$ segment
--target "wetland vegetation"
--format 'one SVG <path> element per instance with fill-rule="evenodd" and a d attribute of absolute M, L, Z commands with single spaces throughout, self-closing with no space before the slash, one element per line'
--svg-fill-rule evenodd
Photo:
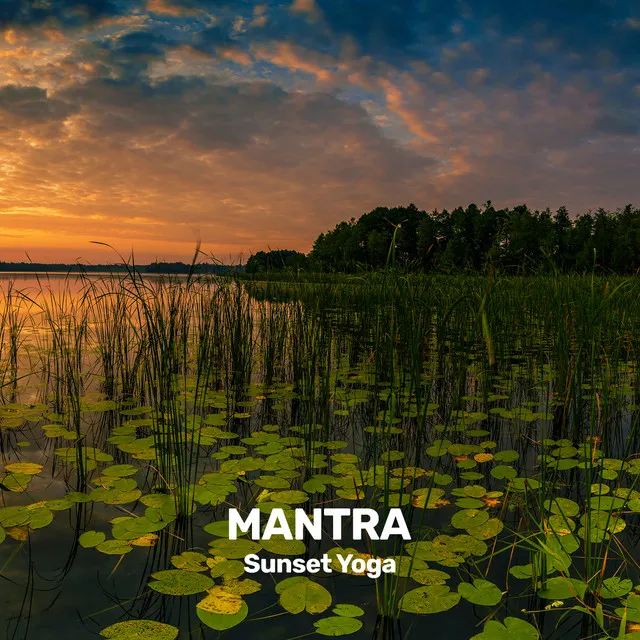
<path fill-rule="evenodd" d="M 7 638 L 247 638 L 283 639 L 349 635 L 354 638 L 419 638 L 427 634 L 464 639 L 640 638 L 640 387 L 640 283 L 634 278 L 594 276 L 426 276 L 388 271 L 378 273 L 259 281 L 204 275 L 153 277 L 136 273 L 3 281 L 0 305 L 0 581 Z M 272 509 L 376 508 L 383 523 L 389 508 L 401 508 L 413 539 L 314 540 L 228 538 L 228 510 L 261 509 L 263 527 Z M 246 574 L 243 557 L 307 559 L 333 557 L 332 571 L 306 575 Z M 352 568 L 391 557 L 398 571 L 374 579 Z M 362 559 L 346 573 L 338 555 Z"/>

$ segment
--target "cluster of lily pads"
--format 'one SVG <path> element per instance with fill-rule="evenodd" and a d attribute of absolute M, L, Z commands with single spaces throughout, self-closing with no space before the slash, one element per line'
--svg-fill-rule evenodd
<path fill-rule="evenodd" d="M 62 498 L 0 508 L 0 542 L 7 534 L 20 542 L 52 522 L 55 513 L 87 502 L 126 507 L 127 514 L 112 517 L 110 531 L 87 530 L 78 537 L 81 546 L 108 555 L 123 556 L 138 547 L 153 547 L 177 519 L 175 491 L 189 492 L 192 510 L 213 508 L 219 514 L 239 496 L 238 507 L 255 506 L 267 515 L 276 507 L 291 513 L 294 508 L 339 500 L 355 506 L 404 507 L 409 515 L 415 539 L 395 551 L 398 573 L 394 591 L 399 612 L 421 615 L 445 612 L 463 601 L 498 611 L 508 594 L 507 583 L 487 579 L 486 564 L 507 550 L 528 550 L 530 563 L 510 565 L 509 577 L 524 582 L 540 599 L 554 603 L 570 601 L 574 609 L 596 610 L 586 594 L 596 598 L 602 619 L 624 616 L 628 622 L 637 622 L 640 598 L 632 580 L 619 575 L 583 577 L 575 554 L 589 545 L 605 545 L 611 557 L 619 555 L 619 535 L 626 529 L 626 518 L 640 512 L 640 492 L 633 488 L 640 473 L 640 458 L 607 459 L 593 443 L 545 439 L 536 444 L 538 472 L 523 476 L 515 465 L 522 455 L 516 449 L 500 449 L 480 425 L 489 418 L 489 413 L 457 411 L 447 437 L 424 443 L 424 467 L 406 465 L 401 430 L 391 424 L 362 429 L 362 438 L 394 439 L 396 449 L 387 449 L 372 466 L 344 440 L 323 440 L 321 427 L 290 427 L 284 436 L 277 424 L 265 424 L 244 436 L 228 428 L 232 421 L 247 420 L 251 414 L 213 409 L 207 416 L 192 416 L 192 434 L 209 462 L 194 485 L 150 492 L 137 480 L 152 467 L 155 458 L 154 409 L 148 406 L 122 407 L 94 396 L 82 400 L 87 415 L 103 412 L 120 415 L 102 448 L 74 443 L 54 449 L 54 458 L 70 470 L 79 468 L 78 455 L 89 483 L 85 491 L 70 490 Z M 223 631 L 241 623 L 249 616 L 251 596 L 265 587 L 261 582 L 245 577 L 244 556 L 255 553 L 294 557 L 309 552 L 306 542 L 275 537 L 268 540 L 228 539 L 228 522 L 223 517 L 203 527 L 211 537 L 208 552 L 190 549 L 170 558 L 173 567 L 151 573 L 148 587 L 158 593 L 172 597 L 202 595 L 195 605 L 196 616 L 209 628 Z M 279 605 L 290 614 L 323 614 L 334 604 L 333 615 L 313 621 L 315 634 L 335 636 L 358 632 L 364 612 L 354 605 L 333 602 L 332 593 L 316 579 L 298 575 L 275 583 Z M 45 438 L 55 441 L 75 438 L 45 405 L 4 406 L 4 428 L 13 430 L 40 420 Z M 177 637 L 173 626 L 148 620 L 117 623 L 101 632 L 106 637 Z M 42 464 L 24 461 L 5 464 L 1 489 L 17 494 L 26 492 L 32 479 L 46 472 Z M 539 630 L 528 621 L 507 615 L 502 623 L 492 619 L 476 638 L 539 637 Z M 553 493 L 565 484 L 566 473 L 590 474 L 589 493 L 577 501 Z M 365 559 L 379 556 L 371 543 L 367 549 L 333 547 L 326 550 L 336 572 L 341 570 L 334 556 L 340 551 Z M 503 419 L 529 419 L 528 411 L 503 409 L 491 412 Z M 426 514 L 437 509 L 443 514 L 435 529 Z M 266 401 L 266 391 L 257 385 L 252 403 Z M 114 463 L 114 453 L 130 456 L 132 462 Z M 222 398 L 218 392 L 210 397 L 212 406 Z M 534 414 L 534 420 L 547 420 L 547 414 Z M 428 408 L 435 421 L 438 406 Z M 548 476 L 543 486 L 540 466 Z M 445 431 L 435 423 L 434 434 Z"/>
<path fill-rule="evenodd" d="M 61 510 L 84 515 L 93 507 L 108 518 L 91 520 L 77 532 L 81 560 L 110 555 L 117 570 L 134 554 L 154 558 L 144 582 L 144 597 L 185 603 L 203 630 L 224 631 L 263 619 L 265 607 L 278 616 L 301 616 L 309 634 L 328 636 L 370 634 L 376 621 L 365 605 L 375 600 L 377 616 L 425 629 L 425 617 L 458 608 L 477 616 L 476 640 L 533 639 L 547 636 L 566 619 L 588 619 L 590 635 L 636 640 L 640 635 L 640 584 L 636 534 L 640 510 L 640 457 L 637 452 L 637 407 L 630 398 L 636 384 L 633 363 L 615 365 L 616 385 L 606 375 L 590 375 L 580 382 L 580 402 L 554 391 L 554 382 L 566 375 L 563 368 L 535 360 L 535 373 L 513 341 L 506 341 L 500 367 L 495 366 L 498 328 L 467 322 L 468 312 L 444 316 L 459 333 L 480 331 L 469 344 L 437 326 L 432 330 L 433 349 L 402 355 L 402 340 L 385 336 L 397 325 L 378 320 L 356 346 L 337 314 L 326 318 L 326 335 L 311 334 L 317 315 L 282 315 L 268 331 L 301 332 L 283 342 L 278 366 L 268 382 L 257 372 L 264 353 L 276 353 L 266 342 L 267 304 L 257 314 L 258 334 L 227 331 L 224 356 L 249 368 L 249 379 L 240 389 L 229 381 L 234 365 L 211 372 L 203 389 L 199 374 L 200 342 L 192 335 L 174 371 L 159 381 L 150 367 L 136 397 L 110 396 L 88 383 L 80 395 L 45 392 L 37 402 L 20 402 L 20 388 L 0 406 L 3 464 L 0 470 L 0 553 L 26 543 L 38 545 L 39 531 L 53 523 Z M 402 508 L 411 531 L 412 541 L 326 541 L 229 539 L 228 508 L 260 509 L 263 524 L 275 508 L 288 514 L 323 506 Z M 248 574 L 243 559 L 251 553 L 267 559 L 315 557 L 327 553 L 333 574 L 266 577 Z M 143 610 L 138 619 L 122 620 L 101 629 L 102 637 L 176 639 L 181 631 L 167 619 L 147 619 Z M 365 560 L 393 558 L 398 572 L 375 581 L 355 569 L 343 570 L 338 553 Z M 337 580 L 363 587 L 361 605 L 339 601 Z M 625 431 L 607 436 L 602 425 L 615 411 L 627 421 Z M 309 362 L 321 362 L 329 343 L 330 366 L 308 365 L 299 354 L 300 344 L 312 345 Z M 64 481 L 65 491 L 52 497 L 42 488 L 49 477 Z M 351 310 L 343 316 L 360 331 L 369 320 Z M 540 349 L 546 359 L 553 346 L 541 341 Z M 413 326 L 405 326 L 399 335 L 412 336 Z M 410 373 L 407 360 L 422 358 Z M 541 320 L 527 325 L 540 332 Z M 185 522 L 199 528 L 193 537 Z M 238 314 L 254 313 L 248 304 Z M 336 343 L 324 342 L 336 331 Z M 68 355 L 61 348 L 52 359 Z"/>

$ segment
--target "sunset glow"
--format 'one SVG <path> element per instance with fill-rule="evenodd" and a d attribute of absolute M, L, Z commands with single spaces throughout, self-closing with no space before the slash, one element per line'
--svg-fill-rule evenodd
<path fill-rule="evenodd" d="M 135 249 L 136 260 L 189 260 L 197 243 L 220 260 L 232 262 L 269 247 L 308 251 L 319 232 L 379 205 L 415 204 L 427 210 L 488 201 L 509 206 L 524 202 L 535 208 L 567 206 L 573 215 L 597 207 L 617 208 L 638 200 L 638 167 L 640 163 L 640 14 L 633 0 L 519 3 L 391 2 L 372 0 L 300 0 L 259 4 L 236 1 L 192 0 L 10 2 L 0 9 L 0 260 L 113 262 L 114 254 L 91 241 L 110 243 L 125 255 Z"/>

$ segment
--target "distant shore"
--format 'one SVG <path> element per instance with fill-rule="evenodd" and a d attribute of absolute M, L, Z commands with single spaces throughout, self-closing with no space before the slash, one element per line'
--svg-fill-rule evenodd
<path fill-rule="evenodd" d="M 36 274 L 42 275 L 55 273 L 62 274 L 81 274 L 110 275 L 116 273 L 126 273 L 133 269 L 134 265 L 114 264 L 101 264 L 95 265 L 52 263 L 0 262 L 0 274 L 7 273 L 23 275 Z M 194 266 L 190 264 L 179 262 L 159 262 L 143 265 L 135 264 L 135 270 L 140 273 L 147 274 L 188 274 L 193 270 L 199 274 L 225 274 L 236 271 L 244 271 L 244 266 L 219 265 L 208 263 L 199 263 Z"/>

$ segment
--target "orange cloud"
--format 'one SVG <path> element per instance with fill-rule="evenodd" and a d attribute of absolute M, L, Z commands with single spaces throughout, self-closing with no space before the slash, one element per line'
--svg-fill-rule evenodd
<path fill-rule="evenodd" d="M 414 135 L 422 142 L 429 144 L 439 144 L 439 139 L 428 127 L 425 121 L 425 115 L 412 110 L 406 107 L 404 95 L 400 89 L 390 81 L 384 78 L 380 78 L 379 83 L 384 92 L 387 108 L 393 113 L 399 116 L 410 132 Z"/>
<path fill-rule="evenodd" d="M 290 12 L 305 14 L 311 18 L 316 19 L 321 17 L 321 12 L 315 0 L 294 0 L 290 8 Z"/>
<path fill-rule="evenodd" d="M 253 63 L 251 56 L 246 52 L 238 48 L 229 47 L 227 48 L 218 48 L 217 50 L 222 58 L 231 62 L 245 66 L 249 66 Z"/>
<path fill-rule="evenodd" d="M 313 55 L 288 42 L 280 42 L 268 47 L 261 47 L 254 50 L 255 57 L 273 64 L 296 72 L 300 71 L 313 75 L 321 82 L 329 82 L 335 79 L 335 72 L 328 67 L 336 63 L 329 56 Z"/>
<path fill-rule="evenodd" d="M 198 10 L 174 4 L 171 0 L 147 0 L 146 5 L 146 10 L 153 13 L 175 17 L 182 17 L 192 15 L 196 15 L 200 13 Z"/>

